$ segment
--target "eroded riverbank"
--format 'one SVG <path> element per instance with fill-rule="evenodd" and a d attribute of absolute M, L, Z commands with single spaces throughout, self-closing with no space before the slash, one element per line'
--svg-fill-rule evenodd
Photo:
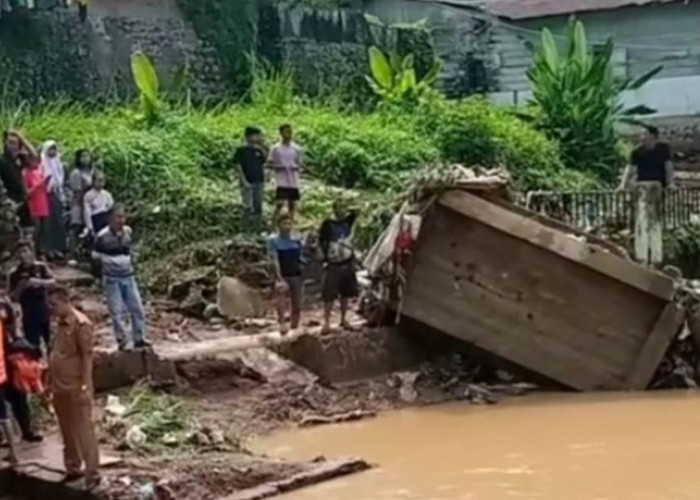
<path fill-rule="evenodd" d="M 377 465 L 374 470 L 327 483 L 280 498 L 287 500 L 501 500 L 508 499 L 553 500 L 686 500 L 700 498 L 700 485 L 697 480 L 697 464 L 700 459 L 700 393 L 675 391 L 660 393 L 617 394 L 548 394 L 509 399 L 496 406 L 476 406 L 459 403 L 390 412 L 373 419 L 355 423 L 279 433 L 256 442 L 255 450 L 277 456 L 297 459 L 318 456 L 358 455 Z"/>

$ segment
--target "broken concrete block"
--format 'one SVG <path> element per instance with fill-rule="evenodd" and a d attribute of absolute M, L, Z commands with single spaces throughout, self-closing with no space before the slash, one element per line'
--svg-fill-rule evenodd
<path fill-rule="evenodd" d="M 219 282 L 217 290 L 217 305 L 222 315 L 228 318 L 253 317 L 262 315 L 264 311 L 262 299 L 258 291 L 248 286 L 236 278 L 230 277 L 223 277 Z"/>

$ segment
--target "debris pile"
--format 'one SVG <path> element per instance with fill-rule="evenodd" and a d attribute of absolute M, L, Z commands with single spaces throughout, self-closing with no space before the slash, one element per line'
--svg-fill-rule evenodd
<path fill-rule="evenodd" d="M 202 425 L 197 420 L 185 401 L 167 393 L 155 393 L 144 382 L 135 386 L 127 396 L 124 405 L 118 396 L 108 395 L 104 410 L 104 419 L 101 428 L 117 450 L 129 450 L 141 453 L 151 453 L 166 448 L 180 452 L 189 450 L 206 451 L 240 450 L 240 443 L 230 438 L 220 429 Z"/>

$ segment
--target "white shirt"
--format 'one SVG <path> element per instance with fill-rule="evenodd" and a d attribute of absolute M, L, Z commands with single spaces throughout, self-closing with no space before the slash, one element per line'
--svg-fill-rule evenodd
<path fill-rule="evenodd" d="M 86 227 L 91 231 L 93 231 L 92 216 L 101 213 L 108 211 L 113 207 L 114 201 L 111 193 L 104 189 L 99 190 L 91 189 L 84 195 L 84 222 Z"/>

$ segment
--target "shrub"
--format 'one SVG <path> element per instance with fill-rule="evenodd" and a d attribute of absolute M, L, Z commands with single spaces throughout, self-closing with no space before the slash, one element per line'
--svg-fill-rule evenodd
<path fill-rule="evenodd" d="M 309 152 L 300 223 L 304 228 L 315 226 L 330 213 L 332 200 L 340 196 L 354 197 L 366 213 L 391 206 L 393 194 L 401 191 L 403 180 L 420 167 L 449 160 L 486 165 L 506 164 L 522 189 L 572 187 L 585 181 L 562 167 L 556 146 L 515 117 L 477 98 L 457 103 L 436 99 L 413 110 L 387 108 L 371 114 L 342 111 L 329 106 L 303 104 L 296 99 L 270 107 L 264 98 L 250 105 L 224 106 L 212 110 L 162 109 L 162 121 L 152 126 L 137 121 L 129 108 L 92 109 L 58 103 L 20 113 L 18 125 L 36 142 L 54 138 L 60 143 L 67 165 L 76 149 L 86 147 L 95 151 L 108 179 L 108 186 L 117 199 L 127 204 L 132 223 L 141 240 L 141 257 L 163 268 L 163 257 L 194 242 L 231 237 L 242 231 L 237 184 L 233 178 L 230 160 L 234 146 L 241 141 L 244 127 L 253 124 L 265 129 L 271 142 L 276 140 L 278 126 L 285 121 L 293 124 L 299 140 Z M 359 239 L 367 244 L 381 218 L 367 216 Z M 271 203 L 273 187 L 269 186 L 267 196 Z"/>
<path fill-rule="evenodd" d="M 597 51 L 588 43 L 583 23 L 572 18 L 567 31 L 567 47 L 561 53 L 551 32 L 546 28 L 542 30 L 541 41 L 535 53 L 533 63 L 527 75 L 533 87 L 534 123 L 550 137 L 560 143 L 566 165 L 581 171 L 594 173 L 607 183 L 613 181 L 623 161 L 620 155 L 619 140 L 615 127 L 620 121 L 629 121 L 632 115 L 649 113 L 654 111 L 642 106 L 626 110 L 620 96 L 625 90 L 637 90 L 662 69 L 658 67 L 633 79 L 616 79 L 612 69 L 613 42 L 611 38 Z"/>
<path fill-rule="evenodd" d="M 567 189 L 593 187 L 596 180 L 583 174 L 565 169 L 561 161 L 557 146 L 542 134 L 520 120 L 506 109 L 495 107 L 483 98 L 470 98 L 460 102 L 436 100 L 422 106 L 415 115 L 418 129 L 424 134 L 432 137 L 444 158 L 450 161 L 488 166 L 503 165 L 509 169 L 518 188 L 523 190 L 536 189 Z"/>

